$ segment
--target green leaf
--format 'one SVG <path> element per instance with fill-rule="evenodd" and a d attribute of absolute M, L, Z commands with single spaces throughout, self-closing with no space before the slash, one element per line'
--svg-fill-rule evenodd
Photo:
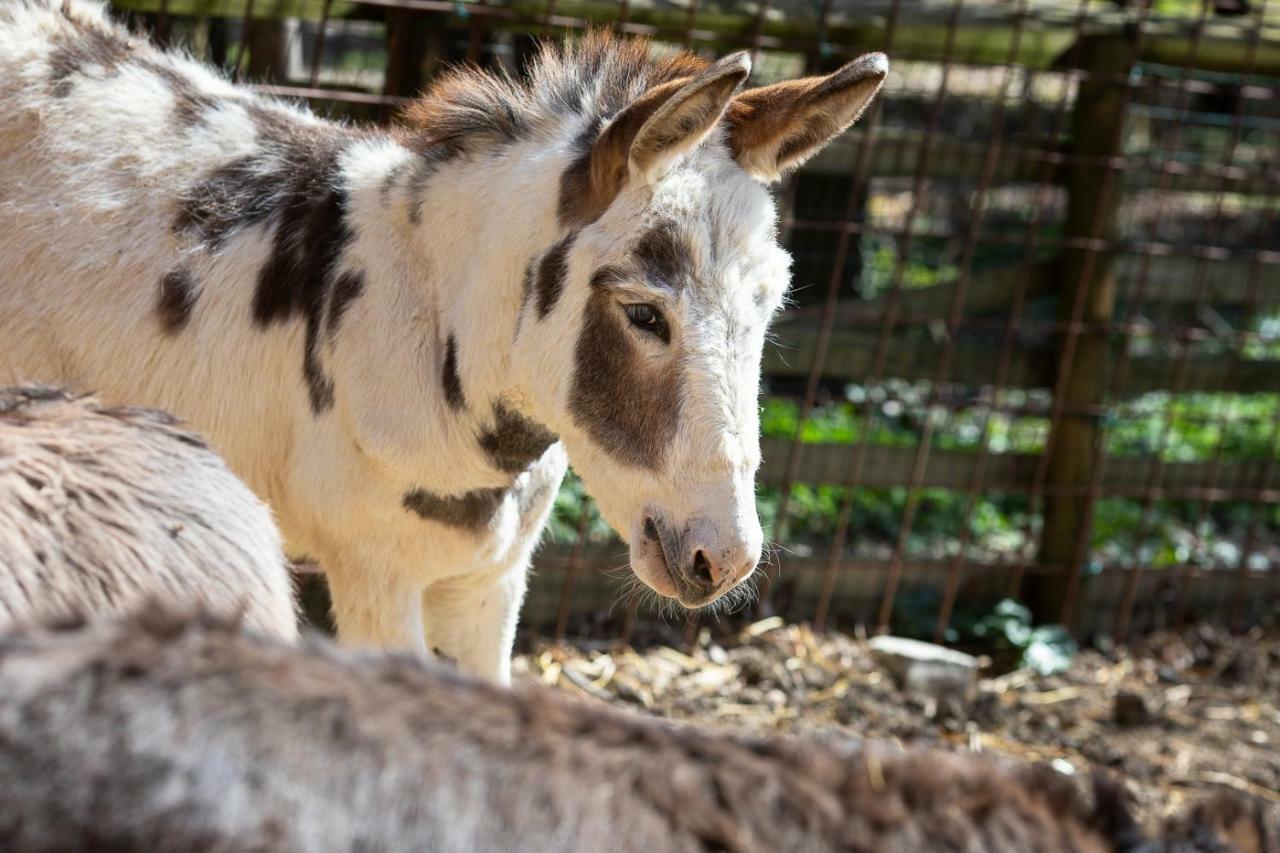
<path fill-rule="evenodd" d="M 1050 675 L 1062 672 L 1069 668 L 1078 648 L 1064 626 L 1055 624 L 1041 625 L 1032 631 L 1021 659 L 1021 666 L 1030 667 L 1042 675 Z"/>

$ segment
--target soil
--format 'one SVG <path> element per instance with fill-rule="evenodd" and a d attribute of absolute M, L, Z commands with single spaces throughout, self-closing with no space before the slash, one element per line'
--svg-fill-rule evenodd
<path fill-rule="evenodd" d="M 543 645 L 515 659 L 516 674 L 576 693 L 677 720 L 696 721 L 742 733 L 814 733 L 884 739 L 902 744 L 987 753 L 1003 759 L 1051 761 L 1058 770 L 1086 778 L 1094 767 L 1120 775 L 1132 794 L 1137 814 L 1149 824 L 1183 809 L 1216 788 L 1231 787 L 1280 805 L 1280 635 L 1236 635 L 1208 626 L 1154 636 L 1108 652 L 1082 650 L 1066 673 L 1045 677 L 1027 669 L 980 679 L 966 700 L 904 694 L 859 639 L 841 634 L 822 634 L 773 618 L 752 624 L 732 637 L 715 639 L 705 630 L 691 649 L 659 645 L 640 650 L 588 645 Z"/>

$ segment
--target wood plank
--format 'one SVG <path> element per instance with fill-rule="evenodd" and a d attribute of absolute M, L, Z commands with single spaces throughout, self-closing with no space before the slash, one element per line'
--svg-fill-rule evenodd
<path fill-rule="evenodd" d="M 966 10 L 949 56 L 954 63 L 1000 65 L 1009 63 L 1047 70 L 1063 57 L 1076 34 L 1071 12 L 1045 7 L 1019 25 L 1010 8 L 976 7 Z M 1244 27 L 1216 22 L 1198 39 L 1193 32 L 1193 20 L 1146 20 L 1142 59 L 1179 67 L 1192 58 L 1199 69 L 1280 76 L 1280 42 L 1265 39 L 1251 59 L 1240 47 Z M 815 6 L 793 3 L 788 13 L 768 16 L 762 21 L 761 46 L 807 52 L 818 42 L 838 49 L 843 56 L 883 48 L 889 41 L 889 8 L 860 8 L 858 15 L 833 17 L 822 30 Z M 393 5 L 449 12 L 460 17 L 487 16 L 497 28 L 528 32 L 546 19 L 546 0 L 512 0 L 502 5 L 434 0 L 353 3 L 343 0 L 334 5 L 332 17 L 344 17 L 367 5 Z M 894 30 L 892 43 L 895 60 L 940 60 L 948 39 L 949 3 L 927 3 L 904 8 Z M 757 16 L 749 9 L 728 13 L 699 9 L 693 36 L 700 41 L 724 47 L 739 47 L 751 41 Z M 642 1 L 628 4 L 625 31 L 683 36 L 688 23 L 688 0 L 659 4 Z M 557 0 L 552 26 L 580 26 L 588 22 L 617 22 L 620 8 L 614 0 Z M 242 18 L 248 0 L 168 0 L 168 13 Z M 318 20 L 323 0 L 254 0 L 254 17 L 290 16 Z M 1118 10 L 1090 15 L 1090 33 L 1119 33 L 1132 23 L 1131 15 Z M 158 13 L 166 0 L 112 0 L 117 9 Z M 1009 56 L 1018 29 L 1016 52 Z"/>
<path fill-rule="evenodd" d="M 1175 164 L 1173 173 L 1164 178 L 1159 169 L 1151 168 L 1141 152 L 1128 154 L 1128 166 L 1123 173 L 1122 186 L 1127 191 L 1159 188 L 1170 192 L 1227 193 L 1274 196 L 1280 193 L 1280 176 L 1274 167 L 1263 167 L 1262 172 L 1234 166 L 1228 169 L 1217 165 L 1202 167 Z M 867 172 L 873 178 L 912 177 L 918 172 L 924 134 L 919 130 L 881 129 L 877 133 Z M 935 140 L 929 157 L 928 174 L 932 179 L 979 181 L 986 142 L 943 138 Z M 993 171 L 991 187 L 1012 183 L 1038 184 L 1042 178 L 1045 157 L 1059 158 L 1058 153 L 1023 146 L 1010 149 L 1000 160 Z M 849 176 L 855 174 L 855 165 L 866 132 L 856 126 L 805 164 L 806 171 L 824 174 Z M 1065 169 L 1056 163 L 1049 174 L 1051 182 L 1061 184 L 1065 179 Z"/>
<path fill-rule="evenodd" d="M 1194 499 L 1202 496 L 1222 501 L 1233 494 L 1240 500 L 1280 500 L 1280 483 L 1266 481 L 1265 466 L 1255 461 L 1222 461 L 1215 476 L 1211 462 L 1165 462 L 1156 485 L 1161 497 Z M 807 444 L 803 446 L 797 482 L 810 484 L 843 485 L 856 449 L 854 444 Z M 909 482 L 916 448 L 875 446 L 867 448 L 860 485 L 866 488 L 901 487 Z M 967 492 L 979 457 L 976 451 L 932 451 L 928 457 L 922 487 Z M 987 461 L 983 493 L 1030 491 L 1038 457 L 1032 454 L 989 454 Z M 1148 456 L 1112 456 L 1107 459 L 1102 485 L 1104 494 L 1127 497 L 1142 497 L 1153 460 Z M 778 485 L 783 482 L 790 443 L 785 439 L 767 438 L 762 441 L 763 464 L 758 479 L 762 485 Z M 1216 492 L 1204 491 L 1213 485 Z"/>
<path fill-rule="evenodd" d="M 246 6 L 246 0 L 110 0 L 110 5 L 117 10 L 140 12 L 160 12 L 163 8 L 169 15 L 198 17 L 243 18 Z M 253 0 L 251 17 L 255 19 L 279 19 L 289 17 L 318 21 L 322 19 L 324 0 Z M 330 18 L 347 17 L 356 11 L 360 4 L 349 0 L 334 0 L 330 12 Z"/>
<path fill-rule="evenodd" d="M 618 558 L 621 546 L 591 546 L 586 550 L 572 603 L 572 613 L 596 616 L 590 620 L 605 637 L 616 637 L 623 607 L 618 603 L 623 584 L 605 572 L 621 564 Z M 849 557 L 838 561 L 829 626 L 848 631 L 857 623 L 870 625 L 883 592 L 889 561 Z M 547 635 L 554 624 L 570 546 L 558 542 L 545 545 L 535 557 L 529 595 L 521 615 L 521 631 Z M 784 554 L 776 589 L 784 591 L 774 601 L 786 608 L 780 615 L 791 620 L 810 620 L 814 614 L 829 556 L 822 550 L 806 555 Z M 1072 632 L 1081 639 L 1102 631 L 1109 631 L 1114 622 L 1128 568 L 1105 565 L 1085 589 Z M 1011 566 L 964 561 L 957 605 L 959 613 L 988 607 L 1005 593 Z M 1171 622 L 1169 597 L 1157 593 L 1177 578 L 1171 570 L 1148 567 L 1141 571 L 1138 604 L 1134 618 L 1136 627 L 1154 627 Z M 907 559 L 902 565 L 901 589 L 915 593 L 918 601 L 932 592 L 940 602 L 952 560 Z M 1232 592 L 1226 571 L 1199 571 L 1190 604 L 1197 612 L 1224 613 Z M 1252 589 L 1263 590 L 1271 581 L 1271 572 L 1257 571 L 1246 576 Z M 1266 618 L 1269 600 L 1260 594 L 1253 601 L 1253 618 Z M 648 623 L 665 621 L 643 608 L 638 620 Z M 678 614 L 665 620 L 678 633 L 684 619 Z M 1031 566 L 1027 572 L 1062 571 L 1061 567 Z M 925 627 L 930 627 L 937 612 L 927 612 Z M 612 610 L 614 622 L 605 622 L 599 616 Z"/>
<path fill-rule="evenodd" d="M 1280 304 L 1280 263 L 1270 262 L 1257 267 L 1250 258 L 1211 259 L 1156 254 L 1145 260 L 1140 255 L 1117 256 L 1114 263 L 1118 300 L 1135 299 L 1141 294 L 1143 305 L 1166 304 L 1193 305 L 1200 300 L 1213 307 L 1244 306 L 1256 301 L 1260 307 Z M 964 315 L 1007 314 L 1014 293 L 1024 275 L 1021 263 L 972 272 L 965 291 Z M 898 300 L 901 317 L 945 317 L 949 312 L 957 281 L 953 279 L 927 287 L 903 289 Z M 836 307 L 836 324 L 873 324 L 885 313 L 886 295 L 870 299 L 844 299 Z M 1048 296 L 1054 292 L 1054 275 L 1059 263 L 1052 257 L 1033 263 L 1022 286 L 1027 299 Z M 782 322 L 818 320 L 822 310 L 820 305 L 788 312 Z"/>
<path fill-rule="evenodd" d="M 1193 357 L 1187 363 L 1182 391 L 1230 391 L 1242 393 L 1280 392 L 1280 363 L 1276 360 L 1249 360 L 1233 366 L 1231 357 Z M 817 339 L 816 324 L 783 321 L 773 330 L 776 342 L 765 346 L 764 371 L 766 377 L 793 378 L 806 377 L 814 356 Z M 890 347 L 884 378 L 931 380 L 935 375 L 943 344 L 917 327 L 896 332 Z M 870 376 L 877 332 L 839 328 L 832 335 L 824 370 L 825 379 L 856 382 Z M 980 388 L 992 384 L 1001 345 L 994 337 L 982 339 L 967 335 L 956 343 L 948 382 Z M 1168 389 L 1178 358 L 1164 354 L 1131 356 L 1122 394 L 1125 398 Z M 1014 353 L 1006 388 L 1045 388 L 1053 384 L 1052 366 L 1047 345 L 1023 342 Z"/>

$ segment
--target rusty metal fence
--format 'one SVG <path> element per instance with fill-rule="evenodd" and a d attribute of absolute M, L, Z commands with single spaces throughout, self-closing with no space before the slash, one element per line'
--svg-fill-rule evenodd
<path fill-rule="evenodd" d="M 759 609 L 828 626 L 903 630 L 944 640 L 957 619 L 1005 595 L 1025 599 L 1042 621 L 1061 621 L 1081 636 L 1115 635 L 1204 617 L 1240 627 L 1276 619 L 1280 598 L 1280 207 L 1280 11 L 1265 0 L 866 0 L 504 0 L 114 0 L 159 41 L 179 44 L 272 94 L 309 99 L 320 111 L 382 122 L 441 68 L 460 60 L 519 68 L 537 38 L 600 25 L 709 54 L 750 47 L 760 81 L 828 70 L 869 49 L 888 52 L 895 67 L 878 102 L 856 127 L 779 190 L 785 239 L 795 259 L 794 305 L 782 317 L 766 357 L 761 508 L 776 546 L 761 577 Z M 625 567 L 625 553 L 571 481 L 558 502 L 551 538 L 537 559 L 525 626 L 544 635 L 583 631 L 626 640 L 654 618 L 618 596 L 608 571 Z"/>

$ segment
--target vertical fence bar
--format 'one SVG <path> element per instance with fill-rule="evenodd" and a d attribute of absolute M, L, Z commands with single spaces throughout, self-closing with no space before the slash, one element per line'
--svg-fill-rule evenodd
<path fill-rule="evenodd" d="M 910 201 L 897 253 L 888 296 L 877 339 L 868 385 L 880 381 L 883 377 L 893 332 L 898 323 L 899 308 L 917 216 L 926 193 L 925 184 L 933 151 L 933 143 L 938 130 L 948 85 L 963 0 L 953 0 L 947 26 L 941 62 L 942 71 L 926 131 L 920 142 Z M 832 562 L 838 566 L 847 536 L 855 493 L 860 484 L 875 415 L 872 402 L 868 399 L 860 424 L 858 441 L 841 490 L 842 497 L 836 532 L 829 550 L 827 572 L 837 571 Z M 899 5 L 895 3 L 892 22 L 896 24 Z M 896 576 L 887 578 L 887 586 L 896 586 Z M 889 607 L 892 608 L 892 596 L 888 595 Z M 822 612 L 824 623 L 827 614 Z"/>
<path fill-rule="evenodd" d="M 333 0 L 324 0 L 315 40 L 313 46 L 313 56 L 308 80 L 310 87 L 314 89 L 318 86 L 320 72 L 322 65 L 326 34 Z"/>
<path fill-rule="evenodd" d="M 774 537 L 779 540 L 785 539 L 792 490 L 799 473 L 804 427 L 813 410 L 834 324 L 843 272 L 853 232 L 846 226 L 840 230 L 824 302 L 817 340 L 807 379 L 796 431 L 791 443 L 774 526 Z M 846 202 L 844 220 L 846 224 L 851 221 L 860 202 L 862 188 L 865 184 L 881 115 L 881 105 L 877 99 L 864 118 L 864 136 L 859 148 L 852 181 Z M 815 628 L 824 629 L 845 535 L 838 525 L 824 573 L 823 587 L 815 614 Z M 901 0 L 894 0 L 887 25 L 884 50 L 891 53 L 896 34 Z M 761 584 L 761 599 L 767 599 L 772 578 L 780 568 L 774 565 Z"/>
<path fill-rule="evenodd" d="M 170 0 L 160 0 L 154 36 L 154 42 L 161 47 L 167 47 L 169 42 L 170 22 L 169 7 L 170 9 Z"/>
<path fill-rule="evenodd" d="M 1113 638 L 1117 643 L 1128 638 L 1141 573 L 1146 570 L 1142 567 L 1141 551 L 1150 529 L 1169 439 L 1173 429 L 1173 421 L 1177 398 L 1183 390 L 1192 346 L 1191 330 L 1182 330 L 1176 359 L 1170 383 L 1170 397 L 1150 462 L 1143 496 L 1141 517 L 1135 543 L 1135 559 L 1126 576 L 1121 602 L 1113 630 Z M 1176 156 L 1188 117 L 1190 95 L 1189 78 L 1197 57 L 1209 3 L 1205 0 L 1186 61 L 1181 70 L 1175 110 L 1175 126 L 1167 136 L 1166 162 L 1158 182 L 1161 195 L 1167 193 L 1172 177 L 1170 165 Z M 1242 115 L 1238 106 L 1234 120 L 1232 136 L 1225 149 L 1223 172 L 1210 232 L 1215 233 L 1220 229 L 1227 176 L 1230 172 L 1241 127 Z M 1195 301 L 1197 313 L 1206 305 L 1207 278 L 1198 274 Z M 1148 226 L 1149 238 L 1157 240 L 1166 205 L 1161 204 Z M 1144 292 L 1149 272 L 1150 249 L 1143 254 L 1139 283 L 1139 290 Z M 1256 48 L 1251 48 L 1248 63 L 1251 67 L 1256 58 Z M 1202 256 L 1198 260 L 1201 274 L 1206 259 Z"/>
<path fill-rule="evenodd" d="M 1230 406 L 1222 406 L 1223 411 L 1217 422 L 1218 439 L 1215 443 L 1207 494 L 1200 499 L 1194 528 L 1195 548 L 1193 555 L 1203 547 L 1203 538 L 1200 533 L 1207 521 L 1210 508 L 1214 501 L 1213 493 L 1217 492 L 1228 429 L 1232 420 Z M 1263 263 L 1262 257 L 1276 218 L 1276 212 L 1273 208 L 1268 211 L 1259 227 L 1253 261 L 1250 266 L 1243 318 L 1247 319 L 1258 316 Z M 1232 132 L 1216 202 L 1217 233 L 1221 233 L 1223 225 L 1223 202 L 1227 193 L 1230 168 L 1234 159 L 1234 153 L 1243 136 L 1246 97 L 1237 97 L 1233 113 Z M 1184 627 L 1190 583 L 1196 568 L 1190 562 L 1177 566 L 1176 593 L 1173 620 L 1176 629 Z M 1246 84 L 1255 72 L 1267 5 L 1265 0 L 1255 8 L 1248 47 L 1247 71 L 1242 75 Z M 1250 335 L 1246 330 L 1239 330 L 1234 334 L 1230 364 L 1224 390 L 1230 391 L 1236 387 L 1239 370 Z M 1240 554 L 1240 565 L 1246 568 L 1251 553 L 1261 496 L 1255 496 L 1250 529 Z M 1264 490 L 1269 483 L 1274 460 L 1276 439 L 1280 432 L 1280 418 L 1276 418 L 1268 447 L 1270 454 L 1265 462 Z M 1202 255 L 1198 260 L 1196 274 L 1198 293 L 1202 294 L 1208 283 L 1208 259 Z M 1247 571 L 1238 576 L 1235 595 L 1240 601 L 1244 594 Z M 1233 613 L 1233 626 L 1238 626 Z"/>
<path fill-rule="evenodd" d="M 241 22 L 241 28 L 240 39 L 232 66 L 231 75 L 233 80 L 238 81 L 242 80 L 242 64 L 247 49 L 253 18 L 254 0 L 245 0 L 245 6 Z"/>
<path fill-rule="evenodd" d="M 1076 560 L 1079 539 L 1092 525 L 1093 496 L 1080 497 L 1071 490 L 1085 485 L 1086 475 L 1100 450 L 1095 408 L 1102 400 L 1101 381 L 1109 355 L 1109 341 L 1096 330 L 1111 323 L 1116 286 L 1107 242 L 1112 238 L 1119 199 L 1119 170 L 1123 168 L 1123 134 L 1134 84 L 1127 78 L 1140 50 L 1141 24 L 1116 37 L 1086 37 L 1079 56 L 1088 76 L 1080 82 L 1072 118 L 1072 159 L 1067 176 L 1067 210 L 1061 266 L 1059 316 L 1064 325 L 1059 340 L 1050 429 L 1034 486 L 1046 496 L 1039 562 L 1053 566 L 1070 566 L 1069 571 L 1037 574 L 1027 597 L 1038 620 L 1069 622 L 1083 567 Z"/>
<path fill-rule="evenodd" d="M 808 374 L 799 414 L 797 428 L 790 445 L 774 526 L 774 540 L 785 541 L 792 489 L 798 476 L 803 446 L 804 427 L 814 407 L 834 325 L 847 259 L 854 233 L 847 226 L 838 232 L 835 251 L 824 300 L 816 345 Z M 881 105 L 877 98 L 861 121 L 863 132 L 844 209 L 843 222 L 850 223 L 860 205 L 881 116 Z M 814 620 L 815 627 L 820 631 L 824 627 L 834 583 L 834 568 L 829 567 L 825 572 Z M 779 567 L 770 565 L 761 584 L 760 598 L 767 603 L 772 581 Z M 885 51 L 891 50 L 896 22 L 896 11 L 886 35 Z M 823 31 L 832 0 L 826 0 L 819 26 L 819 36 Z"/>
<path fill-rule="evenodd" d="M 581 507 L 581 515 L 560 595 L 555 628 L 554 638 L 558 643 L 564 639 L 572 609 L 573 596 L 576 586 L 577 577 L 581 569 L 582 557 L 590 527 L 590 513 L 588 505 Z"/>
<path fill-rule="evenodd" d="M 1022 259 L 1018 275 L 1017 290 L 1006 325 L 996 372 L 994 400 L 998 403 L 1005 386 L 1024 317 L 1026 293 L 1032 277 L 1035 254 L 1040 244 L 1040 231 L 1043 226 L 1050 195 L 1055 186 L 1055 171 L 1063 159 L 1061 154 L 1047 150 L 1043 159 L 1036 199 L 1021 248 Z M 1089 19 L 1088 0 L 1080 0 L 1074 23 L 1071 44 L 1064 57 L 1069 68 L 1077 68 L 1086 25 Z M 1047 138 L 1050 146 L 1063 137 L 1072 116 L 1067 107 L 1073 104 L 1070 86 L 1065 85 L 1055 107 L 1051 132 Z M 1019 599 L 1027 561 L 1032 557 L 1024 546 L 1020 559 L 1015 560 L 1010 568 L 1005 597 Z M 1034 483 L 1027 499 L 1027 526 L 1025 532 L 1028 541 L 1032 538 L 1036 504 L 1039 496 Z M 978 452 L 985 455 L 987 451 L 985 442 Z M 990 427 L 989 415 L 984 425 L 984 431 Z M 945 615 L 950 619 L 950 610 Z"/>
<path fill-rule="evenodd" d="M 960 267 L 949 312 L 943 351 L 940 355 L 936 376 L 930 390 L 930 405 L 926 406 L 926 430 L 930 439 L 934 421 L 930 409 L 939 396 L 939 386 L 948 379 L 956 339 L 963 316 L 965 295 L 970 279 L 991 183 L 1002 147 L 1009 85 L 1014 76 L 1013 69 L 1021 45 L 1026 18 L 1026 0 L 1020 0 L 1015 13 L 1014 29 L 1003 67 L 1003 75 L 997 91 L 997 103 L 990 133 L 990 143 L 985 152 L 973 209 L 966 232 Z M 947 578 L 934 634 L 934 642 L 943 642 L 959 588 L 961 570 L 971 538 L 972 516 L 985 475 L 986 449 L 990 419 L 989 414 L 980 431 L 980 446 L 966 498 L 956 553 L 947 570 Z M 922 440 L 917 453 L 923 455 L 929 442 Z M 882 612 L 880 621 L 886 622 L 890 615 Z M 901 560 L 900 550 L 895 550 L 894 559 Z M 998 402 L 993 398 L 991 404 L 993 408 Z"/>
<path fill-rule="evenodd" d="M 834 326 L 844 270 L 854 232 L 846 226 L 840 229 L 822 311 L 816 343 L 799 412 L 796 431 L 790 443 L 773 533 L 775 540 L 784 541 L 787 535 L 792 492 L 798 477 L 804 442 L 803 438 L 804 428 L 814 408 Z M 881 108 L 877 99 L 862 120 L 863 136 L 858 152 L 849 193 L 845 205 L 843 221 L 847 223 L 853 219 L 866 183 L 871 156 L 879 127 Z M 820 596 L 814 624 L 820 628 L 824 625 L 831 592 L 828 587 L 835 582 L 833 577 L 824 581 L 824 592 Z M 774 566 L 762 582 L 760 594 L 762 599 L 767 599 L 773 575 L 778 567 Z"/>
<path fill-rule="evenodd" d="M 1238 631 L 1243 629 L 1244 608 L 1250 569 L 1249 565 L 1259 537 L 1259 530 L 1264 517 L 1265 495 L 1272 490 L 1277 467 L 1277 457 L 1280 453 L 1280 417 L 1276 417 L 1267 451 L 1267 455 L 1261 481 L 1261 488 L 1254 500 L 1252 516 L 1242 549 L 1236 575 L 1230 615 L 1230 623 L 1233 630 Z M 1280 568 L 1273 564 L 1267 569 L 1273 578 L 1280 577 Z"/>

